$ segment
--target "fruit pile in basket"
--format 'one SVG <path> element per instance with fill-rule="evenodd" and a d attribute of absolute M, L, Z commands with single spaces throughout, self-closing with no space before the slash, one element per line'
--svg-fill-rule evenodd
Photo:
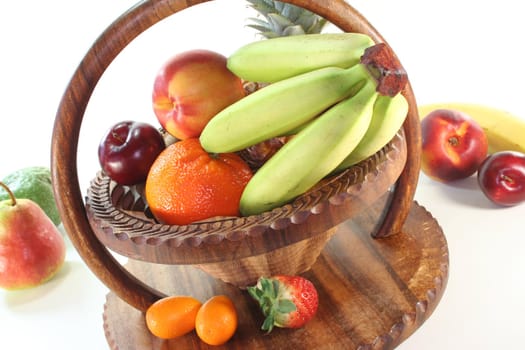
<path fill-rule="evenodd" d="M 153 109 L 160 126 L 136 122 L 125 121 L 110 128 L 100 143 L 99 158 L 103 170 L 114 181 L 123 185 L 145 184 L 144 196 L 150 211 L 159 222 L 174 225 L 184 225 L 209 218 L 256 215 L 283 205 L 306 192 L 324 178 L 339 172 L 371 156 L 387 144 L 399 130 L 407 114 L 408 104 L 401 92 L 407 81 L 406 73 L 389 47 L 384 44 L 376 44 L 366 35 L 354 33 L 313 33 L 296 29 L 307 27 L 319 32 L 324 20 L 310 13 L 305 21 L 302 8 L 286 12 L 289 17 L 302 18 L 303 26 L 289 25 L 282 17 L 275 32 L 266 31 L 279 15 L 271 12 L 281 5 L 257 7 L 261 2 L 252 1 L 253 5 L 267 18 L 268 22 L 257 21 L 255 25 L 268 39 L 255 41 L 240 48 L 228 57 L 208 50 L 194 50 L 178 53 L 161 67 L 153 85 Z M 165 143 L 159 128 L 171 135 L 174 142 Z M 257 87 L 249 91 L 246 86 Z"/>

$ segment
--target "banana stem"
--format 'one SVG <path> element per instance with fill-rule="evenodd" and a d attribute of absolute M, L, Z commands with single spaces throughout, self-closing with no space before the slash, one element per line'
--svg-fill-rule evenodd
<path fill-rule="evenodd" d="M 0 187 L 3 187 L 8 194 L 11 200 L 12 204 L 10 205 L 15 206 L 16 206 L 17 203 L 16 198 L 13 193 L 7 185 L 0 181 Z"/>
<path fill-rule="evenodd" d="M 386 43 L 380 43 L 366 49 L 360 60 L 362 64 L 366 66 L 370 73 L 377 80 L 377 92 L 383 95 L 393 97 L 403 90 L 408 82 L 408 77 L 406 71 L 393 51 Z"/>

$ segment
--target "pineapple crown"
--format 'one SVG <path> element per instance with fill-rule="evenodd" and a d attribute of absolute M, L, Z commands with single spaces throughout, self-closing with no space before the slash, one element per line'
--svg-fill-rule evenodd
<path fill-rule="evenodd" d="M 264 19 L 257 17 L 249 18 L 253 23 L 247 26 L 259 31 L 259 34 L 267 38 L 272 38 L 285 36 L 320 33 L 328 21 L 317 14 L 303 8 L 290 4 L 279 1 L 271 0 L 247 0 L 251 7 L 259 13 Z"/>

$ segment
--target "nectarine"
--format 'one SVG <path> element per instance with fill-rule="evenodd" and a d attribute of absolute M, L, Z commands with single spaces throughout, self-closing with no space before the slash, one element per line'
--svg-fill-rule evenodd
<path fill-rule="evenodd" d="M 429 177 L 442 182 L 447 182 L 465 178 L 474 174 L 487 155 L 488 143 L 485 132 L 477 122 L 466 114 L 455 110 L 439 109 L 431 112 L 421 121 L 422 135 L 422 155 L 421 170 Z"/>
<path fill-rule="evenodd" d="M 241 79 L 228 70 L 226 57 L 218 53 L 207 50 L 191 50 L 179 54 L 167 61 L 161 68 L 155 78 L 152 97 L 154 111 L 162 127 L 173 136 L 179 139 L 195 138 L 199 136 L 203 128 L 212 117 L 224 108 L 242 98 L 245 94 Z"/>

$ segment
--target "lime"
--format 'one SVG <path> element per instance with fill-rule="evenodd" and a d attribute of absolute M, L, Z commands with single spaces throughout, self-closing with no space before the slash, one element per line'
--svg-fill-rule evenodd
<path fill-rule="evenodd" d="M 12 191 L 16 198 L 24 198 L 33 200 L 40 206 L 55 225 L 59 225 L 61 221 L 54 197 L 53 189 L 51 181 L 51 174 L 49 168 L 41 166 L 34 166 L 20 169 L 8 175 L 2 180 Z M 9 197 L 6 191 L 0 188 L 0 200 L 8 199 Z"/>

